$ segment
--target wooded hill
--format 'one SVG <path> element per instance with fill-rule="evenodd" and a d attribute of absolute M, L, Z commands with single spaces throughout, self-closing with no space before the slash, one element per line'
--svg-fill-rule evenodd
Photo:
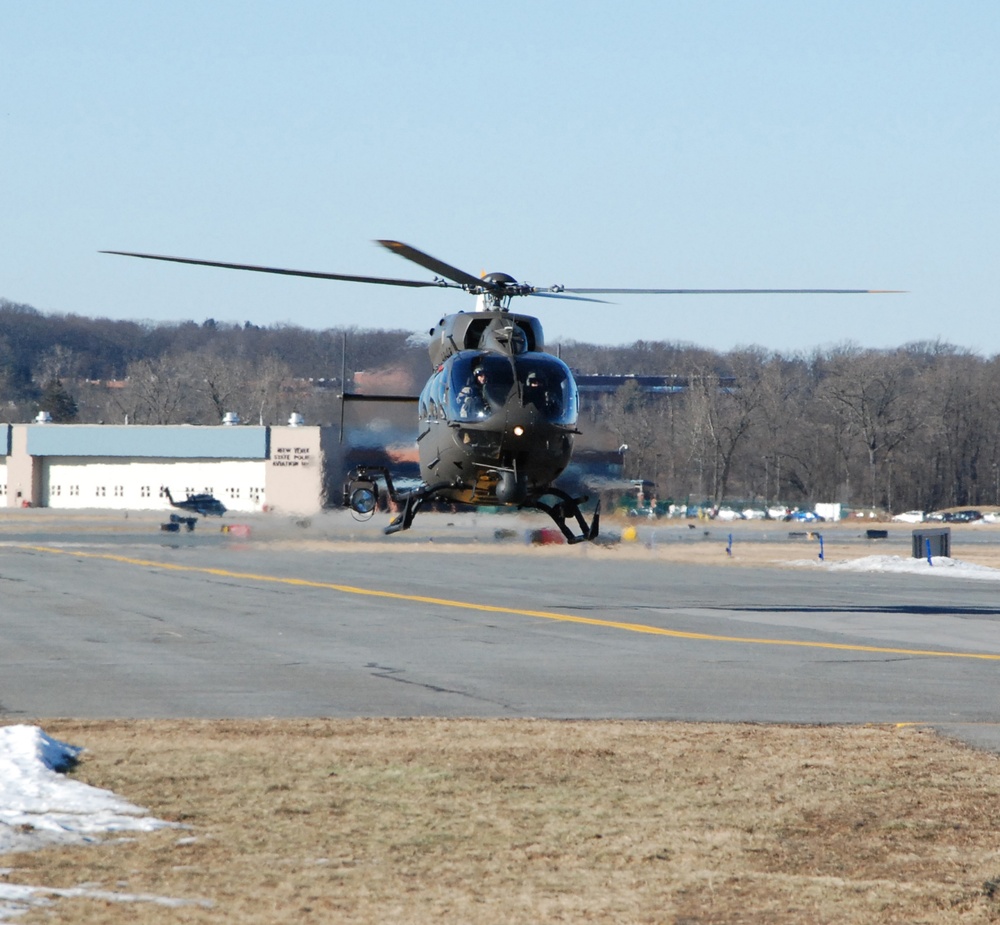
<path fill-rule="evenodd" d="M 810 505 L 817 501 L 839 501 L 854 507 L 899 510 L 1000 504 L 1000 360 L 940 342 L 910 344 L 891 350 L 871 350 L 848 344 L 787 357 L 756 347 L 721 353 L 683 344 L 641 341 L 614 347 L 568 342 L 551 347 L 579 375 L 674 376 L 675 389 L 652 389 L 626 377 L 617 389 L 585 397 L 581 416 L 582 446 L 606 450 L 626 444 L 625 476 L 657 481 L 662 496 L 718 503 L 732 499 Z M 332 328 L 318 332 L 290 325 L 264 327 L 215 322 L 156 324 L 40 313 L 33 308 L 0 299 L 0 420 L 29 422 L 43 408 L 59 420 L 87 423 L 218 423 L 225 412 L 236 411 L 246 423 L 284 423 L 292 410 L 302 412 L 310 424 L 338 421 L 342 366 L 350 388 L 360 387 L 359 371 L 382 371 L 364 378 L 364 389 L 377 390 L 380 379 L 393 384 L 387 391 L 418 390 L 430 370 L 425 348 L 410 332 Z"/>

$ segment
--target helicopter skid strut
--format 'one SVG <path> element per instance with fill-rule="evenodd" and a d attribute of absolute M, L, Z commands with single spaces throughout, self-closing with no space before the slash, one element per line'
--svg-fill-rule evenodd
<path fill-rule="evenodd" d="M 588 525 L 579 506 L 588 501 L 588 497 L 575 498 L 558 488 L 550 487 L 545 494 L 555 496 L 560 499 L 557 503 L 550 505 L 538 499 L 525 503 L 521 507 L 543 511 L 552 519 L 564 536 L 569 544 L 573 544 L 595 540 L 599 534 L 600 501 L 598 501 L 590 524 Z M 567 522 L 567 518 L 574 518 L 580 530 L 580 535 L 574 534 Z"/>
<path fill-rule="evenodd" d="M 403 509 L 390 523 L 383 532 L 387 535 L 409 529 L 416 514 L 421 505 L 439 491 L 452 487 L 450 482 L 441 482 L 411 492 L 393 497 L 393 501 L 403 504 Z"/>

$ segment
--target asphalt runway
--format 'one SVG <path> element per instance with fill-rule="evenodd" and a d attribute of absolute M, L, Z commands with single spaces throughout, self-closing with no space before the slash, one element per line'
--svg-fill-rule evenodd
<path fill-rule="evenodd" d="M 52 512 L 27 512 L 0 524 L 0 722 L 20 722 L 43 718 L 385 716 L 603 718 L 780 723 L 913 723 L 930 725 L 979 747 L 1000 750 L 1000 587 L 997 583 L 893 574 L 681 564 L 625 554 L 620 547 L 530 547 L 521 541 L 494 543 L 489 518 L 470 519 L 462 528 L 430 516 L 406 536 L 384 537 L 339 515 L 296 523 L 251 517 L 248 539 L 220 533 L 218 521 L 202 522 L 193 533 L 162 534 L 158 515 L 60 517 Z"/>

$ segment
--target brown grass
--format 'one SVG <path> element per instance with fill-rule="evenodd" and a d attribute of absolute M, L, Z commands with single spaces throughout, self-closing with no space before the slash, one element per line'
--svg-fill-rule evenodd
<path fill-rule="evenodd" d="M 89 899 L 57 899 L 55 907 L 35 909 L 18 922 L 124 923 L 495 922 L 721 923 L 984 922 L 1000 920 L 1000 758 L 954 745 L 921 728 L 822 728 L 623 722 L 469 721 L 431 720 L 46 722 L 46 732 L 89 749 L 76 775 L 189 827 L 84 848 L 52 849 L 0 858 L 9 882 L 157 895 L 212 903 L 177 908 Z"/>

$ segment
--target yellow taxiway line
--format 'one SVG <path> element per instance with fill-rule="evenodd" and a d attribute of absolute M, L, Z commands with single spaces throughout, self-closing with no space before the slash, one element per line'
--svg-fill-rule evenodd
<path fill-rule="evenodd" d="M 1000 661 L 1000 654 L 956 652 L 941 650 L 926 650 L 813 641 L 734 636 L 698 633 L 668 629 L 651 625 L 601 619 L 547 611 L 533 610 L 364 588 L 336 583 L 196 566 L 160 562 L 106 553 L 97 553 L 28 544 L 9 544 L 14 547 L 42 553 L 111 561 L 136 566 L 250 581 L 335 591 L 340 593 L 395 600 L 482 612 L 514 615 L 680 639 L 745 644 L 808 648 L 879 654 L 890 654 L 920 657 L 936 657 Z"/>

